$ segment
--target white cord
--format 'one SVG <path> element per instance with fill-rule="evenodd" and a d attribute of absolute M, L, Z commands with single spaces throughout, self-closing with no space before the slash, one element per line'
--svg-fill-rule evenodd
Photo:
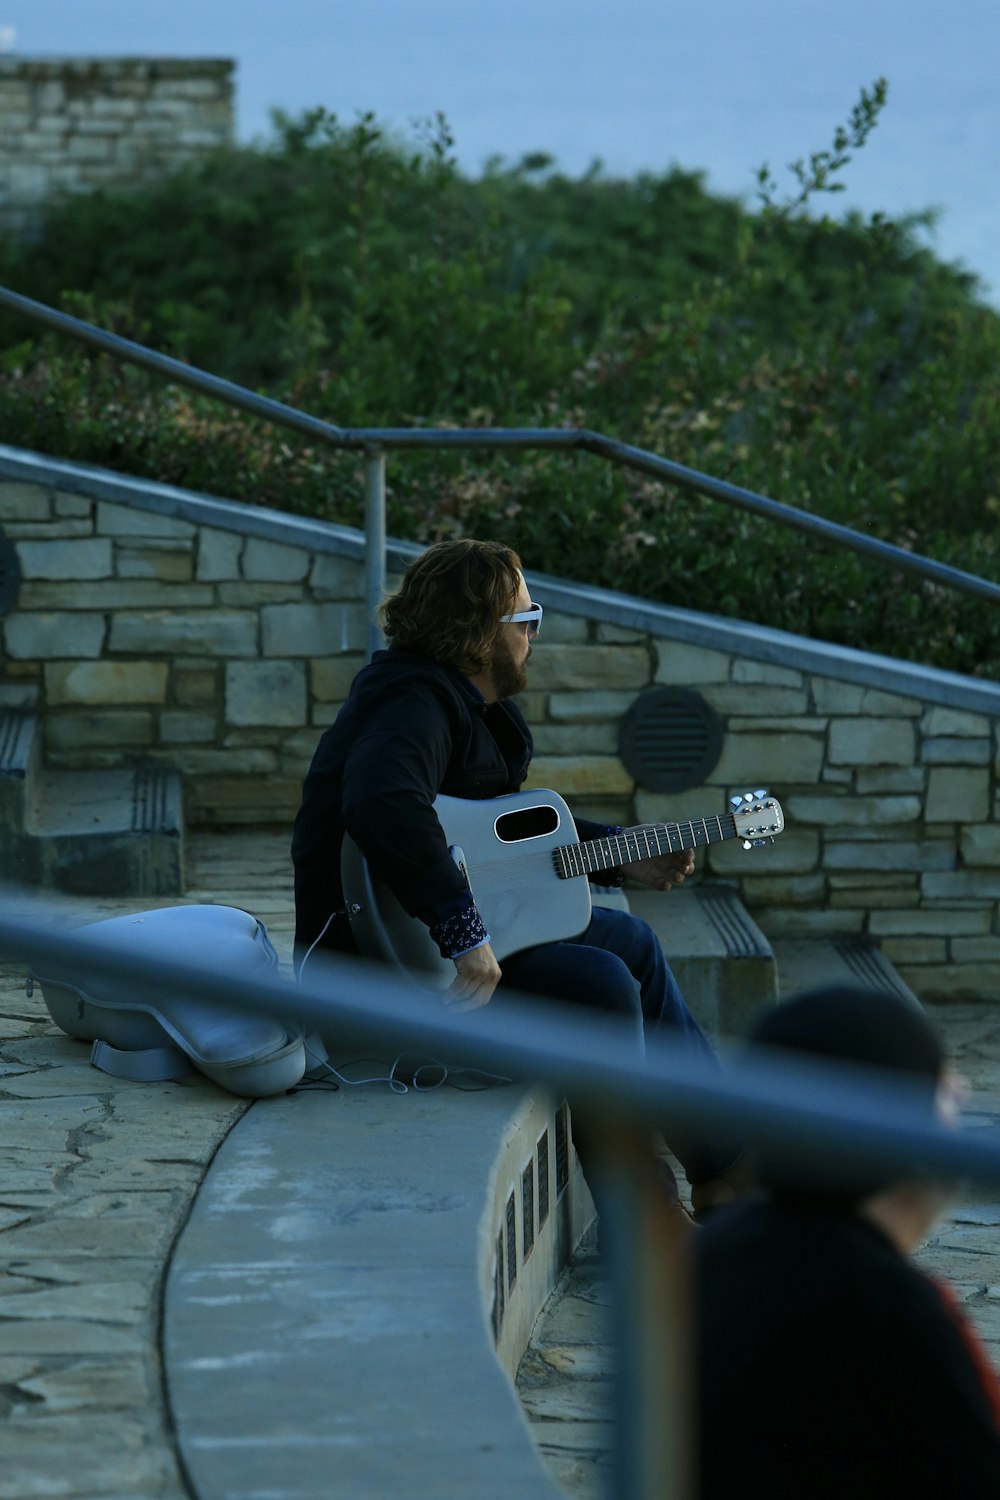
<path fill-rule="evenodd" d="M 299 966 L 298 971 L 300 977 L 309 958 L 328 930 L 335 917 L 346 913 L 338 910 L 331 913 L 323 927 L 308 949 Z"/>

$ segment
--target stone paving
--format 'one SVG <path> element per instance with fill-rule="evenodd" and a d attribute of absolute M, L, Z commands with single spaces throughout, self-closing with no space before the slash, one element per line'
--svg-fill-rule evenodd
<path fill-rule="evenodd" d="M 169 1253 L 216 1148 L 248 1105 L 197 1074 L 178 1083 L 131 1083 L 104 1075 L 89 1065 L 89 1046 L 64 1036 L 50 1022 L 39 990 L 26 996 L 23 968 L 0 967 L 0 1366 L 0 1500 L 71 1496 L 73 1500 L 180 1500 L 190 1493 L 177 1466 L 159 1360 L 160 1284 Z M 248 907 L 264 920 L 286 962 L 291 946 L 291 897 L 286 838 L 243 834 L 228 838 L 204 836 L 191 841 L 188 903 L 208 900 Z M 70 926 L 152 904 L 121 901 L 82 903 L 65 899 L 49 903 L 49 915 Z M 19 899 L 5 892 L 6 909 Z"/>
<path fill-rule="evenodd" d="M 609 1493 L 613 1443 L 612 1412 L 614 1361 L 610 1333 L 610 1286 L 606 1267 L 596 1256 L 592 1233 L 584 1242 L 540 1315 L 518 1373 L 518 1390 L 540 1450 L 557 1482 L 573 1500 L 598 1500 Z M 918 1253 L 918 1264 L 950 1280 L 984 1340 L 995 1367 L 1000 1371 L 1000 1186 L 968 1196 Z M 964 1122 L 967 1127 L 1000 1130 L 1000 1007 L 965 1004 L 929 1008 L 945 1039 L 949 1053 L 970 1086 Z"/>
<path fill-rule="evenodd" d="M 247 1105 L 198 1075 L 177 1084 L 131 1084 L 91 1069 L 88 1048 L 60 1033 L 50 1022 L 39 992 L 27 997 L 21 968 L 0 966 L 0 1387 L 0 1500 L 148 1500 L 185 1500 L 191 1493 L 177 1460 L 159 1355 L 161 1285 L 164 1266 L 214 1152 Z M 610 1392 L 613 1367 L 607 1329 L 608 1286 L 603 1266 L 586 1240 L 538 1324 L 522 1364 L 518 1388 L 541 1450 L 565 1493 L 586 1500 L 606 1492 L 611 1450 Z M 247 907 L 265 921 L 285 964 L 291 952 L 291 895 L 285 836 L 248 832 L 225 836 L 206 834 L 191 839 L 189 901 L 209 900 Z M 1000 1366 L 1000 1195 L 969 1200 L 935 1235 L 920 1258 L 953 1281 Z M 935 1011 L 953 1055 L 972 1086 L 967 1123 L 988 1129 L 1000 1123 L 1000 1012 L 964 1004 Z M 150 904 L 113 900 L 85 906 L 68 900 L 48 904 L 49 914 L 68 925 Z"/>

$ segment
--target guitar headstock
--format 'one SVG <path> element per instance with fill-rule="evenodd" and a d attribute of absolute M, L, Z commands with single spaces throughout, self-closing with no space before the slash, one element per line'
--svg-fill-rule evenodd
<path fill-rule="evenodd" d="M 732 796 L 729 798 L 737 835 L 743 842 L 743 846 L 746 850 L 774 842 L 775 837 L 784 829 L 784 817 L 780 804 L 763 789 Z"/>

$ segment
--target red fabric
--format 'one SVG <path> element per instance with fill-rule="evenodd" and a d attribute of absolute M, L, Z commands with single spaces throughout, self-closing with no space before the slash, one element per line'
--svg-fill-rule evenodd
<path fill-rule="evenodd" d="M 984 1344 L 969 1320 L 954 1289 L 948 1283 L 936 1278 L 931 1279 L 949 1315 L 958 1328 L 976 1371 L 982 1388 L 993 1411 L 997 1426 L 1000 1431 L 1000 1379 L 991 1363 Z"/>

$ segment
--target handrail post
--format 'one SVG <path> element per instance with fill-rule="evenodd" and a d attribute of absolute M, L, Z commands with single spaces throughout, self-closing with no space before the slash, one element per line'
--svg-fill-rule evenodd
<path fill-rule="evenodd" d="M 377 621 L 377 611 L 383 600 L 386 580 L 386 543 L 387 537 L 386 514 L 385 453 L 380 445 L 366 446 L 365 543 L 365 610 L 368 629 L 368 658 L 385 645 L 384 637 Z"/>
<path fill-rule="evenodd" d="M 600 1132 L 600 1192 L 602 1237 L 609 1245 L 612 1277 L 615 1355 L 615 1461 L 609 1493 L 613 1500 L 692 1500 L 696 1413 L 693 1398 L 695 1380 L 690 1275 L 683 1237 L 679 1243 L 667 1204 L 667 1193 L 651 1164 L 649 1131 L 607 1114 Z"/>

